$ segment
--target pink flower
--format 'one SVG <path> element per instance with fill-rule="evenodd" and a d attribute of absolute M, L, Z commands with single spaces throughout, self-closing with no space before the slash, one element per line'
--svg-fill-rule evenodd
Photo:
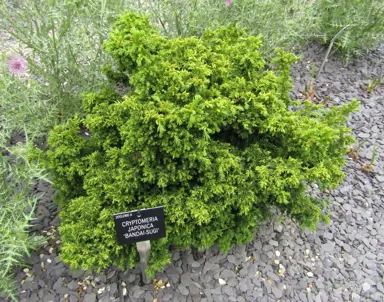
<path fill-rule="evenodd" d="M 17 75 L 21 75 L 26 73 L 28 69 L 28 64 L 26 60 L 23 56 L 15 55 L 13 56 L 11 56 L 8 61 L 8 70 L 10 74 Z"/>
<path fill-rule="evenodd" d="M 233 0 L 226 0 L 226 4 L 227 6 L 231 5 L 232 1 Z"/>

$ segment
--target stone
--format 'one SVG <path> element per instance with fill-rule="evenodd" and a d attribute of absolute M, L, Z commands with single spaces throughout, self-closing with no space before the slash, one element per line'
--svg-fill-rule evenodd
<path fill-rule="evenodd" d="M 203 267 L 203 274 L 204 274 L 212 270 L 215 266 L 216 265 L 209 261 L 206 261 Z"/>
<path fill-rule="evenodd" d="M 352 298 L 352 302 L 360 302 L 361 296 L 356 293 L 352 293 L 351 298 Z"/>
<path fill-rule="evenodd" d="M 170 299 L 174 296 L 173 295 L 168 293 L 169 294 L 165 294 L 162 298 L 162 301 L 167 301 L 172 300 Z"/>
<path fill-rule="evenodd" d="M 282 290 L 278 287 L 276 286 L 272 286 L 272 292 L 274 295 L 276 299 L 280 299 L 281 298 L 283 294 Z"/>
<path fill-rule="evenodd" d="M 281 233 L 283 230 L 283 225 L 280 223 L 275 223 L 274 226 L 274 230 L 279 233 Z"/>
<path fill-rule="evenodd" d="M 272 280 L 276 282 L 279 282 L 280 280 L 279 276 L 278 276 L 274 273 L 272 271 L 268 271 L 267 274 L 268 277 Z"/>
<path fill-rule="evenodd" d="M 261 250 L 263 245 L 262 245 L 261 241 L 255 241 L 253 246 L 254 246 L 256 250 Z"/>
<path fill-rule="evenodd" d="M 178 286 L 178 289 L 181 294 L 185 296 L 188 296 L 189 295 L 189 291 L 184 284 L 180 283 Z"/>
<path fill-rule="evenodd" d="M 229 263 L 235 264 L 236 262 L 236 257 L 233 255 L 228 255 L 228 257 L 227 258 Z"/>
<path fill-rule="evenodd" d="M 181 275 L 181 282 L 183 285 L 187 287 L 191 285 L 192 283 L 193 285 L 193 282 L 191 278 L 190 273 L 186 272 Z"/>
<path fill-rule="evenodd" d="M 72 291 L 74 291 L 78 289 L 79 285 L 73 280 L 67 284 L 68 289 Z"/>
<path fill-rule="evenodd" d="M 223 285 L 222 292 L 222 293 L 227 294 L 229 296 L 235 297 L 236 296 L 236 292 L 235 292 L 234 288 L 227 285 L 225 285 L 224 287 Z"/>
<path fill-rule="evenodd" d="M 84 302 L 96 302 L 96 294 L 94 293 L 87 293 L 84 297 Z"/>
<path fill-rule="evenodd" d="M 118 287 L 116 282 L 115 282 L 111 284 L 110 285 L 109 291 L 112 296 L 116 296 L 118 291 Z"/>
<path fill-rule="evenodd" d="M 39 302 L 39 298 L 37 294 L 38 293 L 32 293 L 30 297 L 26 299 L 26 302 Z"/>
<path fill-rule="evenodd" d="M 55 298 L 56 297 L 52 294 L 49 294 L 45 296 L 44 295 L 43 302 L 54 302 Z"/>
<path fill-rule="evenodd" d="M 54 266 L 52 270 L 57 278 L 61 278 L 66 270 L 66 268 L 63 263 L 59 263 L 58 265 Z"/>
<path fill-rule="evenodd" d="M 384 297 L 381 293 L 377 292 L 373 293 L 370 297 L 373 301 L 380 301 L 380 302 L 384 301 Z"/>
<path fill-rule="evenodd" d="M 276 247 L 278 246 L 278 242 L 274 240 L 270 239 L 272 240 L 269 240 L 269 244 Z"/>
<path fill-rule="evenodd" d="M 191 296 L 198 295 L 200 294 L 200 288 L 196 285 L 198 285 L 196 282 L 195 284 L 191 284 L 189 287 L 189 291 Z"/>
<path fill-rule="evenodd" d="M 227 284 L 232 287 L 238 286 L 237 285 L 238 283 L 236 279 L 234 278 L 232 278 L 228 280 Z"/>
<path fill-rule="evenodd" d="M 221 274 L 221 278 L 225 279 L 223 280 L 228 280 L 228 279 L 236 277 L 236 276 L 235 272 L 231 271 L 232 270 L 225 269 Z"/>
<path fill-rule="evenodd" d="M 191 264 L 192 267 L 195 268 L 200 267 L 201 264 L 197 261 L 193 261 Z"/>
<path fill-rule="evenodd" d="M 368 133 L 361 132 L 357 135 L 361 138 L 365 138 L 366 139 L 370 137 L 370 134 Z"/>
<path fill-rule="evenodd" d="M 212 298 L 214 302 L 223 302 L 225 301 L 223 296 L 221 295 L 212 295 Z"/>
<path fill-rule="evenodd" d="M 239 288 L 240 291 L 245 292 L 248 290 L 247 285 L 244 283 L 240 283 Z"/>
<path fill-rule="evenodd" d="M 136 287 L 132 288 L 133 292 L 133 298 L 138 299 L 144 294 L 145 290 L 144 290 L 137 286 L 134 286 Z"/>
<path fill-rule="evenodd" d="M 349 257 L 348 258 L 347 263 L 351 266 L 353 266 L 357 261 L 358 260 L 351 256 Z"/>
<path fill-rule="evenodd" d="M 57 290 L 63 286 L 63 282 L 62 278 L 59 278 L 54 284 L 53 286 L 53 290 L 57 291 Z"/>
<path fill-rule="evenodd" d="M 328 252 L 332 252 L 334 250 L 335 244 L 330 242 L 328 243 L 326 243 L 322 245 L 321 249 L 321 253 Z"/>
<path fill-rule="evenodd" d="M 369 283 L 365 282 L 362 284 L 362 288 L 364 292 L 367 292 L 370 288 L 371 287 Z"/>
<path fill-rule="evenodd" d="M 144 297 L 145 302 L 153 302 L 154 299 L 152 295 L 149 291 L 146 291 Z"/>

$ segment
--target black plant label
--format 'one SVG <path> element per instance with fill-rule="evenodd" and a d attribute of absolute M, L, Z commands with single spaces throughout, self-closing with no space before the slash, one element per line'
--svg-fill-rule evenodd
<path fill-rule="evenodd" d="M 133 211 L 114 214 L 115 228 L 117 236 L 117 242 L 120 244 L 130 244 L 142 241 L 159 239 L 166 236 L 164 214 L 164 206 Z"/>

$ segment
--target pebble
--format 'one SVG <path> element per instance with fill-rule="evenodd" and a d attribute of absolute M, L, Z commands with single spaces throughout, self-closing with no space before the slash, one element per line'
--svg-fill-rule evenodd
<path fill-rule="evenodd" d="M 369 283 L 365 282 L 362 284 L 362 288 L 364 292 L 367 292 L 371 287 Z"/>
<path fill-rule="evenodd" d="M 96 302 L 96 294 L 94 293 L 87 293 L 84 297 L 84 302 Z"/>
<path fill-rule="evenodd" d="M 189 290 L 182 284 L 179 284 L 178 287 L 179 292 L 183 295 L 186 296 L 189 294 Z"/>

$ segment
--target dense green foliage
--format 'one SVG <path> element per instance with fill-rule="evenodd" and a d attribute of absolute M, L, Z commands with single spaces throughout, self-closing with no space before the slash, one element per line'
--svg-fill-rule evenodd
<path fill-rule="evenodd" d="M 271 64 L 265 63 L 259 50 L 261 43 L 258 37 L 249 36 L 237 27 L 227 27 L 205 32 L 201 38 L 185 38 L 167 39 L 159 34 L 145 17 L 126 13 L 115 25 L 105 48 L 116 60 L 116 67 L 109 69 L 114 78 L 128 78 L 129 91 L 123 97 L 108 89 L 88 95 L 84 99 L 85 118 L 74 117 L 65 124 L 57 127 L 50 135 L 46 160 L 53 173 L 55 186 L 59 191 L 62 247 L 61 258 L 75 267 L 102 269 L 113 264 L 120 266 L 133 266 L 137 260 L 135 245 L 121 246 L 116 243 L 113 218 L 114 213 L 163 205 L 166 213 L 167 237 L 152 242 L 150 271 L 160 269 L 169 259 L 168 247 L 174 245 L 183 248 L 193 245 L 200 248 L 218 243 L 223 250 L 228 250 L 232 244 L 240 244 L 251 240 L 259 221 L 267 217 L 271 208 L 277 207 L 303 225 L 313 229 L 320 219 L 328 219 L 324 214 L 326 202 L 306 196 L 306 185 L 314 182 L 323 186 L 335 187 L 343 178 L 342 168 L 347 145 L 353 140 L 345 123 L 350 112 L 357 109 L 356 100 L 341 107 L 325 108 L 308 102 L 298 104 L 290 100 L 289 91 L 291 87 L 290 64 L 297 59 L 291 54 L 279 52 Z"/>

